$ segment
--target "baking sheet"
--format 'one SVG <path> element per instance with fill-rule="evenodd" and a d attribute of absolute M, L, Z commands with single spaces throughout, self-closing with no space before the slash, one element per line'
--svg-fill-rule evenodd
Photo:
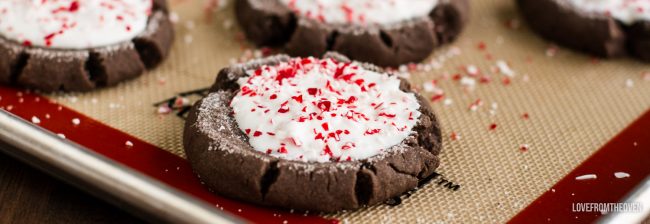
<path fill-rule="evenodd" d="M 408 78 L 429 98 L 444 92 L 444 98 L 437 97 L 432 104 L 441 121 L 444 145 L 439 171 L 445 179 L 461 186 L 457 191 L 433 184 L 427 185 L 398 206 L 379 205 L 358 211 L 326 215 L 355 223 L 374 222 L 448 222 L 452 223 L 483 222 L 505 222 L 599 148 L 608 140 L 650 107 L 650 83 L 647 79 L 650 66 L 631 59 L 600 60 L 556 47 L 533 34 L 517 14 L 512 0 L 472 1 L 472 14 L 469 26 L 456 42 L 437 51 Z M 180 92 L 207 87 L 213 82 L 218 70 L 241 58 L 249 58 L 259 53 L 244 41 L 234 19 L 231 2 L 225 2 L 226 7 L 217 9 L 212 16 L 206 16 L 202 0 L 171 0 L 171 6 L 177 21 L 176 25 L 177 39 L 169 58 L 160 67 L 137 79 L 112 88 L 84 94 L 55 94 L 50 97 L 67 106 L 182 157 L 181 134 L 184 121 L 173 114 L 160 114 L 153 103 L 169 98 Z M 462 81 L 456 77 L 470 77 L 467 71 L 474 67 L 492 80 L 484 84 L 478 77 L 472 91 L 469 79 Z M 499 61 L 504 61 L 516 76 L 510 77 L 495 69 Z M 437 79 L 437 91 L 426 84 Z"/>

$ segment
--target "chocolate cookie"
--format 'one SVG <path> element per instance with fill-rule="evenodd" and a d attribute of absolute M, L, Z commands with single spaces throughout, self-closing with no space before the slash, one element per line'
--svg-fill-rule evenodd
<path fill-rule="evenodd" d="M 328 51 L 337 51 L 355 60 L 373 63 L 382 66 L 398 66 L 402 64 L 421 61 L 428 57 L 434 48 L 452 41 L 458 36 L 468 19 L 469 11 L 469 2 L 465 0 L 372 1 L 368 0 L 342 1 L 343 0 L 326 1 L 310 0 L 306 1 L 286 0 L 236 0 L 236 10 L 237 18 L 248 39 L 258 45 L 283 46 L 287 53 L 294 56 L 319 56 Z"/>
<path fill-rule="evenodd" d="M 545 38 L 576 50 L 602 57 L 612 57 L 630 54 L 643 60 L 650 61 L 650 2 L 646 1 L 596 1 L 574 0 L 516 0 L 518 6 L 531 28 Z"/>
<path fill-rule="evenodd" d="M 48 92 L 57 91 L 89 91 L 99 87 L 110 86 L 141 75 L 147 69 L 154 68 L 167 56 L 174 38 L 173 27 L 168 17 L 166 1 L 162 0 L 136 0 L 128 2 L 104 0 L 80 1 L 67 0 L 43 2 L 39 6 L 31 1 L 10 0 L 0 2 L 0 10 L 7 11 L 0 16 L 0 84 L 19 86 Z M 33 15 L 26 18 L 25 14 Z M 105 5 L 110 6 L 110 11 Z"/>
<path fill-rule="evenodd" d="M 329 53 L 323 59 L 307 58 L 292 58 L 280 55 L 229 67 L 220 71 L 209 95 L 195 104 L 189 114 L 183 135 L 185 152 L 194 170 L 206 185 L 220 195 L 263 205 L 302 210 L 330 212 L 353 209 L 382 202 L 416 187 L 419 181 L 433 174 L 439 163 L 438 155 L 442 146 L 439 124 L 426 99 L 411 91 L 408 82 L 387 74 L 375 66 L 350 61 L 341 55 Z"/>

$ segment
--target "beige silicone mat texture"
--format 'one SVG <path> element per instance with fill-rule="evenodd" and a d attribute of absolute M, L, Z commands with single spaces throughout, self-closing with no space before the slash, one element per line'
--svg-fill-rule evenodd
<path fill-rule="evenodd" d="M 460 38 L 452 45 L 436 51 L 429 60 L 436 60 L 441 67 L 427 72 L 414 72 L 411 77 L 415 87 L 422 88 L 422 83 L 440 78 L 439 86 L 450 101 L 440 101 L 432 104 L 442 124 L 444 148 L 441 157 L 442 163 L 439 170 L 446 178 L 462 185 L 459 191 L 453 191 L 431 184 L 425 187 L 397 207 L 377 206 L 354 212 L 346 212 L 329 216 L 353 223 L 402 222 L 415 223 L 446 223 L 505 222 L 541 194 L 650 107 L 650 81 L 644 80 L 643 72 L 650 72 L 650 66 L 631 59 L 601 60 L 596 63 L 589 57 L 559 47 L 554 54 L 552 45 L 532 34 L 523 21 L 515 30 L 520 19 L 512 0 L 472 1 L 472 12 L 470 24 Z M 137 79 L 115 87 L 85 94 L 57 95 L 52 97 L 66 105 L 128 133 L 182 156 L 181 137 L 183 121 L 174 115 L 158 115 L 152 104 L 180 92 L 210 86 L 218 70 L 244 54 L 240 33 L 233 16 L 232 1 L 209 17 L 204 14 L 204 0 L 171 0 L 172 10 L 178 16 L 176 42 L 170 56 L 162 66 Z M 474 91 L 469 91 L 456 81 L 443 77 L 464 72 L 459 67 L 474 64 L 481 72 L 492 76 L 493 82 L 486 84 L 477 84 Z M 516 73 L 510 85 L 506 86 L 500 81 L 505 75 L 491 70 L 496 64 L 496 60 L 505 60 Z M 485 102 L 475 113 L 467 108 L 478 98 Z M 520 152 L 519 147 L 523 144 L 529 144 L 528 152 Z M 486 50 L 481 52 L 476 45 L 485 42 Z M 461 137 L 457 140 L 451 140 L 450 136 L 453 131 Z M 494 122 L 498 127 L 491 132 L 488 127 Z M 492 54 L 493 60 L 486 60 L 486 53 Z M 522 119 L 523 113 L 529 113 L 530 119 Z M 432 92 L 421 91 L 429 98 Z"/>

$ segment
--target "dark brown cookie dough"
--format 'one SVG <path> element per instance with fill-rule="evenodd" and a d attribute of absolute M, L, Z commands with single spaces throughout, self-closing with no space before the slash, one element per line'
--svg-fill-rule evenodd
<path fill-rule="evenodd" d="M 390 66 L 394 67 L 411 62 L 419 62 L 428 57 L 434 48 L 443 44 L 453 41 L 461 32 L 468 19 L 469 13 L 469 0 L 441 0 L 427 17 L 420 18 L 389 26 L 370 26 L 364 27 L 351 25 L 341 26 L 333 26 L 309 19 L 300 17 L 291 11 L 277 0 L 243 0 L 236 2 L 236 9 L 237 19 L 248 39 L 258 45 L 283 46 L 288 54 L 295 56 L 319 56 L 328 51 L 337 51 L 353 59 L 383 66 Z"/>
<path fill-rule="evenodd" d="M 629 53 L 645 61 L 650 61 L 650 21 L 639 21 L 627 27 L 628 47 Z"/>
<path fill-rule="evenodd" d="M 626 25 L 617 21 L 613 18 L 605 15 L 585 12 L 566 3 L 565 0 L 516 0 L 518 6 L 522 14 L 532 29 L 543 37 L 564 46 L 580 51 L 602 57 L 615 57 L 629 54 L 637 57 L 643 60 L 650 61 L 650 22 L 646 21 L 638 21 L 631 25 Z"/>
<path fill-rule="evenodd" d="M 150 17 L 146 30 L 131 41 L 103 47 L 80 50 L 71 50 L 24 46 L 0 36 L 0 84 L 19 86 L 48 92 L 57 91 L 89 91 L 98 87 L 111 86 L 125 80 L 134 78 L 142 74 L 146 68 L 152 68 L 159 64 L 167 55 L 171 47 L 174 37 L 173 27 L 168 17 L 165 0 L 155 0 L 154 5 L 154 11 Z"/>
<path fill-rule="evenodd" d="M 257 204 L 302 210 L 332 212 L 347 209 L 356 209 L 364 206 L 376 204 L 415 188 L 420 180 L 432 174 L 439 164 L 438 155 L 441 149 L 441 135 L 439 125 L 427 101 L 416 92 L 422 114 L 413 130 L 414 132 L 401 143 L 378 155 L 360 161 L 331 162 L 323 163 L 295 161 L 277 158 L 254 150 L 248 142 L 248 137 L 239 128 L 233 116 L 233 109 L 228 105 L 239 89 L 236 80 L 246 75 L 244 71 L 266 65 L 270 65 L 289 60 L 289 56 L 274 56 L 221 70 L 208 96 L 196 103 L 190 112 L 186 123 L 183 137 L 185 152 L 194 170 L 206 185 L 220 195 L 246 201 Z M 407 81 L 402 80 L 401 90 L 408 92 L 412 91 Z M 329 54 L 325 57 L 334 57 L 341 62 L 349 60 L 339 55 Z M 380 71 L 376 66 L 364 65 L 368 69 Z"/>

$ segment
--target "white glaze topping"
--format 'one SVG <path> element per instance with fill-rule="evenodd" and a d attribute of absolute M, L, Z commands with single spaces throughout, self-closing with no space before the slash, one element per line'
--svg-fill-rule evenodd
<path fill-rule="evenodd" d="M 427 16 L 434 8 L 437 4 L 439 0 L 281 0 L 282 3 L 286 5 L 293 11 L 302 16 L 329 24 L 355 24 L 359 25 L 378 24 L 386 25 L 400 22 L 420 17 Z"/>
<path fill-rule="evenodd" d="M 0 0 L 0 35 L 8 39 L 13 40 L 26 46 L 35 46 L 68 49 L 81 49 L 111 45 L 132 39 L 146 29 L 148 17 L 151 13 L 152 7 L 152 0 Z"/>
<path fill-rule="evenodd" d="M 366 70 L 355 63 L 340 63 L 330 59 L 296 58 L 275 66 L 264 66 L 259 69 L 246 72 L 251 76 L 238 79 L 240 90 L 231 102 L 235 119 L 240 129 L 248 135 L 250 144 L 255 150 L 285 159 L 318 162 L 356 160 L 372 157 L 401 142 L 410 135 L 421 114 L 418 110 L 420 106 L 414 94 L 404 92 L 399 89 L 400 81 L 397 77 Z"/>
<path fill-rule="evenodd" d="M 631 24 L 636 21 L 646 21 L 650 20 L 650 0 L 567 0 L 571 5 L 586 12 L 601 14 L 611 17 L 626 24 Z"/>

